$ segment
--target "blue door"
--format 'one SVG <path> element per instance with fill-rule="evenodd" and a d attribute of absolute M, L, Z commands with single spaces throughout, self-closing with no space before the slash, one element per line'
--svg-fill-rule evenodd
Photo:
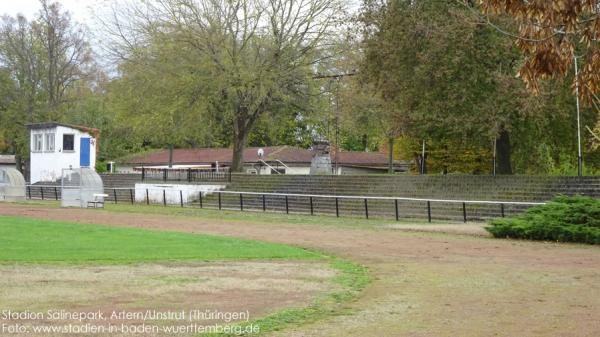
<path fill-rule="evenodd" d="M 89 167 L 90 165 L 90 138 L 85 137 L 81 137 L 83 138 L 80 138 L 80 166 L 83 167 Z"/>

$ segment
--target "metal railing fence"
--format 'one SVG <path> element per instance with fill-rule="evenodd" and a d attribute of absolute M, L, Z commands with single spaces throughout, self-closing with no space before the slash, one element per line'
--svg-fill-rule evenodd
<path fill-rule="evenodd" d="M 481 220 L 520 213 L 532 206 L 546 204 L 542 202 L 502 201 L 478 200 L 464 200 L 378 196 L 353 196 L 310 194 L 234 191 L 194 192 L 162 188 L 145 188 L 136 190 L 135 188 L 105 188 L 104 192 L 109 196 L 103 201 L 110 203 L 147 204 L 156 204 L 167 206 L 209 208 L 222 210 L 259 211 L 314 215 L 349 216 L 371 218 L 390 218 L 395 220 L 421 218 L 430 222 L 435 219 L 444 220 Z M 27 199 L 60 200 L 61 196 L 60 186 L 27 185 Z"/>
<path fill-rule="evenodd" d="M 203 182 L 231 182 L 231 170 L 224 168 L 218 169 L 220 170 L 204 168 L 143 168 L 141 170 L 141 181 L 156 181 Z"/>

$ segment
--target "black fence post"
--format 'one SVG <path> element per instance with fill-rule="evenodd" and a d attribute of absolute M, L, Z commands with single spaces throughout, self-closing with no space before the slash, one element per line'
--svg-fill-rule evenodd
<path fill-rule="evenodd" d="M 289 214 L 289 204 L 288 197 L 289 196 L 285 195 L 285 202 L 286 214 Z"/>
<path fill-rule="evenodd" d="M 145 181 L 145 169 L 146 168 L 142 167 L 142 178 L 141 176 L 142 181 Z"/>
<path fill-rule="evenodd" d="M 428 222 L 430 222 L 430 224 L 432 220 L 431 217 L 431 202 L 429 201 L 427 201 L 427 206 L 428 218 Z"/>
<path fill-rule="evenodd" d="M 182 190 L 178 191 L 180 192 L 180 204 L 182 208 L 184 207 L 183 203 L 183 199 Z"/>
<path fill-rule="evenodd" d="M 314 215 L 313 202 L 313 197 L 311 196 L 309 197 L 310 207 L 310 214 L 313 215 Z"/>
<path fill-rule="evenodd" d="M 339 217 L 340 216 L 339 211 L 339 202 L 337 197 L 336 196 L 335 201 L 336 217 Z"/>
<path fill-rule="evenodd" d="M 147 188 L 146 191 L 146 204 L 148 205 L 150 204 L 149 197 L 149 192 Z"/>
<path fill-rule="evenodd" d="M 393 200 L 395 201 L 395 213 L 396 221 L 400 220 L 399 219 L 399 212 L 398 203 L 398 199 Z"/>
<path fill-rule="evenodd" d="M 168 169 L 164 168 L 166 169 L 163 169 L 163 181 L 167 181 L 168 177 Z"/>
<path fill-rule="evenodd" d="M 117 188 L 113 189 L 114 198 L 114 202 L 116 205 L 118 201 L 117 200 L 117 194 L 116 189 Z"/>
<path fill-rule="evenodd" d="M 43 186 L 40 187 L 41 195 L 42 200 L 44 200 L 44 190 Z"/>
<path fill-rule="evenodd" d="M 505 218 L 503 217 L 505 217 L 505 213 L 504 204 L 502 203 L 500 204 L 501 212 L 501 217 Z"/>
<path fill-rule="evenodd" d="M 188 168 L 187 171 L 187 178 L 188 182 L 191 182 L 192 180 L 191 172 L 191 168 Z"/>
<path fill-rule="evenodd" d="M 133 189 L 129 189 L 130 194 L 130 198 L 131 204 L 134 204 L 134 202 Z"/>
<path fill-rule="evenodd" d="M 55 200 L 58 200 L 58 194 L 57 187 L 54 187 Z"/>
<path fill-rule="evenodd" d="M 163 189 L 163 204 L 166 208 L 166 191 L 167 190 Z"/>
<path fill-rule="evenodd" d="M 463 216 L 463 220 L 466 224 L 467 220 L 466 205 L 466 203 L 465 202 L 462 203 Z"/>
<path fill-rule="evenodd" d="M 221 210 L 222 208 L 221 193 L 222 192 L 218 192 L 218 209 Z"/>
<path fill-rule="evenodd" d="M 266 210 L 266 197 L 263 193 L 262 198 L 262 207 L 264 213 Z"/>
<path fill-rule="evenodd" d="M 204 208 L 203 207 L 202 192 L 199 192 L 199 202 L 200 208 Z"/>
<path fill-rule="evenodd" d="M 243 194 L 241 193 L 239 194 L 240 206 L 240 211 L 243 211 Z"/>
<path fill-rule="evenodd" d="M 368 199 L 366 198 L 364 199 L 365 213 L 366 219 L 369 219 L 368 204 Z"/>
<path fill-rule="evenodd" d="M 28 192 L 28 196 L 30 196 L 27 198 L 31 200 L 32 196 L 31 195 L 31 187 L 29 184 L 27 187 Z"/>

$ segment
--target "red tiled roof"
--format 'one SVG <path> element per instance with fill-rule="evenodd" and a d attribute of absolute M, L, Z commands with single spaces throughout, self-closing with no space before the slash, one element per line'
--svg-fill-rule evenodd
<path fill-rule="evenodd" d="M 231 163 L 233 152 L 231 148 L 202 148 L 198 149 L 173 149 L 173 164 L 209 164 L 217 161 L 223 165 L 227 165 Z M 271 147 L 263 147 L 265 161 L 272 161 L 279 160 L 287 164 L 299 164 L 301 163 L 310 164 L 313 155 L 312 151 L 295 147 L 287 146 L 273 146 Z M 340 152 L 338 159 L 340 164 L 363 166 L 378 166 L 387 165 L 387 158 L 386 154 L 365 152 Z M 169 150 L 159 150 L 154 152 L 136 156 L 123 162 L 127 164 L 144 165 L 163 165 L 168 163 L 169 159 Z M 260 147 L 250 147 L 245 149 L 244 154 L 244 158 L 245 162 L 258 162 L 259 160 L 257 152 Z"/>

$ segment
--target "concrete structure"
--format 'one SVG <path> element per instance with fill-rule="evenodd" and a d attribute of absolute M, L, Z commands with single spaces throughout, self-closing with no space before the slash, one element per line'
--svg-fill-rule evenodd
<path fill-rule="evenodd" d="M 25 200 L 26 194 L 26 183 L 24 178 L 22 174 L 17 170 L 13 168 L 0 168 L 0 201 L 20 201 Z"/>
<path fill-rule="evenodd" d="M 104 193 L 102 178 L 97 174 L 93 168 L 87 167 L 80 167 L 82 168 L 67 169 L 63 169 L 61 175 L 61 207 L 79 207 L 83 208 L 87 207 L 89 202 L 99 201 L 103 201 L 101 197 L 95 197 L 95 195 Z"/>
<path fill-rule="evenodd" d="M 330 146 L 328 142 L 322 141 L 324 142 L 316 142 L 313 146 L 313 157 L 311 161 L 310 172 L 311 175 L 322 174 L 333 174 L 332 167 L 330 151 Z"/>
<path fill-rule="evenodd" d="M 0 155 L 0 168 L 16 168 L 16 164 L 15 155 Z"/>
<path fill-rule="evenodd" d="M 95 168 L 96 154 L 98 146 L 99 131 L 96 129 L 79 126 L 51 122 L 45 123 L 31 124 L 27 125 L 30 131 L 30 183 L 45 182 L 53 182 L 58 180 L 61 176 L 62 169 L 86 167 Z"/>
<path fill-rule="evenodd" d="M 278 174 L 306 175 L 310 174 L 314 151 L 290 146 L 275 146 L 263 148 L 251 147 L 246 149 L 244 153 L 245 166 L 244 173 L 265 175 Z M 215 170 L 229 169 L 232 159 L 232 149 L 224 148 L 204 148 L 200 149 L 174 149 L 172 157 L 172 168 L 203 168 Z M 388 165 L 387 154 L 373 152 L 338 152 L 338 169 L 337 174 L 346 174 L 350 172 L 355 174 L 376 173 L 386 173 Z M 128 173 L 141 172 L 141 168 L 167 168 L 169 164 L 169 150 L 158 150 L 148 153 L 132 157 L 117 163 L 115 172 L 122 173 Z M 409 163 L 395 162 L 395 171 L 406 171 Z M 259 156 L 259 149 L 262 149 L 262 156 Z"/>
<path fill-rule="evenodd" d="M 153 204 L 166 202 L 168 204 L 174 204 L 176 205 L 182 203 L 187 204 L 198 200 L 200 192 L 204 196 L 211 194 L 216 191 L 225 189 L 226 185 L 202 185 L 180 184 L 157 184 L 135 183 L 135 201 L 140 203 L 149 202 Z"/>
<path fill-rule="evenodd" d="M 497 176 L 481 175 L 411 175 L 407 174 L 387 175 L 264 175 L 233 174 L 224 191 L 236 191 L 322 195 L 361 196 L 457 200 L 476 200 L 530 202 L 545 202 L 558 195 L 572 195 L 579 194 L 600 198 L 600 177 L 528 176 L 501 175 Z M 504 211 L 507 216 L 522 212 L 528 206 L 488 204 L 465 204 L 468 220 L 500 217 Z M 118 188 L 133 188 L 136 183 L 141 182 L 141 174 L 103 174 L 102 178 L 106 186 L 116 188 L 119 203 L 130 203 L 130 190 Z M 447 219 L 463 221 L 463 209 L 460 203 L 433 202 L 430 207 L 434 219 Z M 427 201 L 399 201 L 398 206 L 398 214 L 400 218 L 412 218 L 427 219 Z M 395 219 L 395 203 L 390 200 L 368 200 L 369 216 Z M 365 217 L 365 202 L 360 200 L 339 200 L 339 207 L 341 216 L 353 215 Z M 313 213 L 335 215 L 335 200 L 313 197 Z M 310 214 L 310 199 L 306 197 L 289 197 L 288 204 L 290 212 Z M 266 200 L 266 208 L 270 211 L 286 212 L 284 197 L 268 196 Z M 239 209 L 239 194 L 222 194 L 222 204 L 224 209 Z M 244 209 L 262 210 L 262 199 L 260 195 L 254 196 L 244 195 Z M 217 196 L 213 193 L 202 200 L 205 208 L 217 208 L 218 202 Z M 114 194 L 108 190 L 111 200 Z"/>

